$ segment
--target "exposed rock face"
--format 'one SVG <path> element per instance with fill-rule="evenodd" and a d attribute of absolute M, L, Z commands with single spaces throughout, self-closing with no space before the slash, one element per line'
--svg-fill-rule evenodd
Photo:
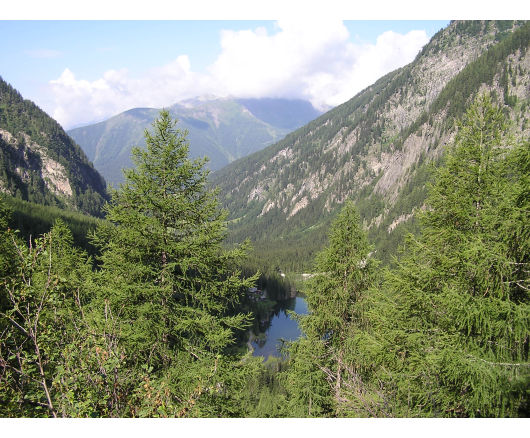
<path fill-rule="evenodd" d="M 0 138 L 3 142 L 4 147 L 9 147 L 11 150 L 11 155 L 16 157 L 16 164 L 15 171 L 24 183 L 31 183 L 31 173 L 37 174 L 44 182 L 46 188 L 52 193 L 58 197 L 68 199 L 73 196 L 73 192 L 67 172 L 63 165 L 48 156 L 46 149 L 31 140 L 29 136 L 23 132 L 19 133 L 23 138 L 22 142 L 17 141 L 13 134 L 3 129 L 0 129 Z M 13 194 L 4 185 L 3 192 Z"/>
<path fill-rule="evenodd" d="M 472 22 L 453 22 L 435 36 L 411 64 L 387 75 L 349 101 L 325 114 L 264 151 L 238 161 L 214 174 L 213 183 L 221 188 L 221 198 L 234 218 L 243 218 L 233 227 L 235 239 L 244 238 L 243 232 L 260 228 L 292 230 L 294 226 L 311 227 L 327 214 L 335 211 L 347 198 L 369 205 L 384 201 L 384 210 L 365 213 L 367 227 L 384 225 L 384 232 L 390 232 L 400 223 L 412 218 L 412 210 L 392 212 L 407 185 L 417 177 L 417 168 L 424 163 L 436 161 L 454 137 L 455 102 L 464 99 L 460 107 L 465 107 L 477 94 L 484 92 L 493 93 L 502 104 L 504 95 L 513 96 L 519 104 L 511 107 L 505 103 L 506 110 L 515 122 L 518 135 L 525 136 L 529 131 L 530 107 L 527 103 L 530 96 L 530 52 L 528 46 L 528 23 Z M 480 64 L 486 56 L 518 29 L 522 46 L 488 68 L 495 75 L 479 85 L 469 85 L 468 72 L 472 67 Z"/>

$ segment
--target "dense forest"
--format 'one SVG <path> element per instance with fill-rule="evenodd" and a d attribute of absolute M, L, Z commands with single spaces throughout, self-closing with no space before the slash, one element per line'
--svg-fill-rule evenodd
<path fill-rule="evenodd" d="M 220 208 L 216 192 L 209 189 L 204 160 L 190 160 L 188 140 L 164 110 L 146 136 L 146 149 L 133 149 L 135 168 L 125 171 L 125 183 L 112 192 L 105 219 L 92 224 L 85 243 L 74 239 L 69 224 L 84 223 L 81 218 L 57 219 L 51 230 L 35 238 L 14 229 L 12 202 L 0 200 L 0 416 L 9 417 L 527 417 L 530 413 L 530 280 L 528 274 L 530 266 L 530 142 L 514 140 L 506 113 L 487 95 L 480 96 L 460 117 L 456 136 L 431 177 L 415 235 L 410 234 L 391 266 L 381 264 L 363 224 L 358 207 L 349 200 L 332 222 L 325 247 L 314 257 L 313 277 L 303 286 L 310 314 L 298 317 L 304 336 L 283 346 L 281 357 L 263 361 L 246 350 L 248 332 L 257 311 L 247 300 L 247 291 L 259 281 L 266 281 L 248 260 L 249 243 L 226 246 L 227 212 Z M 281 290 L 284 285 L 271 274 L 268 288 Z"/>
<path fill-rule="evenodd" d="M 332 227 L 329 245 L 317 258 L 315 277 L 306 293 L 312 314 L 301 320 L 306 337 L 293 345 L 290 376 L 295 382 L 306 377 L 296 367 L 297 362 L 310 370 L 318 383 L 298 386 L 312 389 L 306 393 L 296 392 L 298 410 L 304 404 L 307 414 L 350 416 L 440 416 L 473 417 L 529 416 L 530 366 L 528 358 L 530 327 L 528 259 L 529 230 L 529 178 L 530 150 L 528 141 L 509 148 L 509 138 L 505 138 L 506 120 L 500 109 L 493 106 L 489 98 L 483 96 L 469 108 L 461 124 L 455 141 L 429 190 L 426 208 L 421 217 L 421 233 L 419 237 L 410 236 L 400 255 L 395 269 L 378 271 L 376 262 L 370 255 L 370 247 L 359 225 L 359 216 L 352 204 L 347 204 Z"/>

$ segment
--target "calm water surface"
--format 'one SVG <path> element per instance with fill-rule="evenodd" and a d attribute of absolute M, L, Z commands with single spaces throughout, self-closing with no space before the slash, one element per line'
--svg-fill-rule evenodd
<path fill-rule="evenodd" d="M 287 310 L 293 310 L 298 314 L 308 314 L 307 303 L 303 297 L 297 297 L 280 304 L 275 310 L 274 314 L 271 318 L 270 325 L 266 331 L 266 341 L 256 341 L 252 342 L 254 356 L 263 356 L 266 358 L 270 355 L 278 357 L 280 356 L 278 349 L 281 345 L 280 339 L 292 341 L 297 339 L 301 333 L 296 321 L 290 318 L 287 314 Z"/>

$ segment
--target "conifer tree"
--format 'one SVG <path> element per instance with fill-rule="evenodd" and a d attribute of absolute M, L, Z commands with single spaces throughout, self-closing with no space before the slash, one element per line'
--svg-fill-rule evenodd
<path fill-rule="evenodd" d="M 132 156 L 137 168 L 125 171 L 126 182 L 113 194 L 107 217 L 112 224 L 100 227 L 94 241 L 101 249 L 101 303 L 116 320 L 115 332 L 127 367 L 142 370 L 124 379 L 125 392 L 136 394 L 134 415 L 159 415 L 180 416 L 217 414 L 215 403 L 227 395 L 222 372 L 235 371 L 222 361 L 231 361 L 227 355 L 237 333 L 246 326 L 247 317 L 238 312 L 238 304 L 243 292 L 254 283 L 255 278 L 243 280 L 237 267 L 246 250 L 242 246 L 228 252 L 220 247 L 225 235 L 225 213 L 219 209 L 215 194 L 206 188 L 207 172 L 204 168 L 205 160 L 189 160 L 186 133 L 176 129 L 167 111 L 163 111 L 153 125 L 153 135 L 146 131 L 146 150 L 135 148 Z M 198 401 L 210 399 L 205 406 Z"/>
<path fill-rule="evenodd" d="M 302 394 L 310 389 L 316 394 L 306 394 L 304 403 L 307 407 L 307 414 L 311 416 L 310 400 L 314 416 L 334 408 L 334 412 L 328 411 L 327 414 L 344 415 L 344 392 L 350 390 L 357 376 L 348 340 L 361 325 L 359 318 L 358 305 L 375 280 L 375 270 L 377 263 L 370 255 L 371 248 L 361 227 L 359 215 L 353 203 L 348 201 L 332 225 L 329 236 L 329 245 L 317 255 L 315 267 L 316 275 L 311 280 L 306 293 L 309 315 L 301 318 L 301 328 L 307 337 L 292 348 L 293 356 L 293 370 L 306 367 L 306 377 L 301 376 L 300 380 L 290 383 L 299 387 L 294 393 Z M 316 377 L 319 373 L 328 380 L 328 398 L 323 397 Z M 304 382 L 304 378 L 310 378 L 311 382 Z M 303 350 L 299 347 L 309 343 Z"/>
<path fill-rule="evenodd" d="M 439 170 L 427 201 L 427 209 L 422 219 L 423 229 L 420 240 L 410 239 L 406 255 L 400 261 L 400 268 L 392 274 L 386 284 L 392 291 L 394 323 L 379 339 L 383 349 L 395 352 L 395 358 L 385 365 L 394 369 L 391 375 L 396 399 L 401 401 L 409 415 L 462 416 L 518 416 L 527 403 L 529 375 L 528 342 L 530 335 L 530 312 L 528 289 L 528 255 L 523 248 L 528 248 L 528 213 L 514 203 L 527 188 L 528 178 L 522 168 L 507 170 L 507 155 L 511 155 L 510 148 L 505 144 L 506 120 L 500 108 L 496 107 L 488 96 L 482 96 L 470 106 L 460 126 L 453 146 L 448 152 L 445 165 Z"/>

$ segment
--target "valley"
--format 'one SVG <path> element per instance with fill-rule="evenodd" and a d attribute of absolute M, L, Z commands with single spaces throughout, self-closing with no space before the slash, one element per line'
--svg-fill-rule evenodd
<path fill-rule="evenodd" d="M 320 111 L 304 99 L 204 96 L 180 101 L 165 109 L 136 107 L 95 124 L 65 131 L 56 121 L 0 78 L 0 413 L 1 417 L 338 418 L 494 418 L 529 417 L 530 255 L 530 22 L 519 20 L 453 21 L 435 34 L 410 63 L 387 73 L 340 105 Z"/>
<path fill-rule="evenodd" d="M 388 262 L 406 232 L 415 230 L 414 212 L 422 209 L 431 172 L 430 168 L 439 164 L 446 145 L 453 140 L 456 130 L 455 121 L 465 110 L 467 103 L 480 93 L 489 92 L 501 99 L 513 123 L 514 134 L 523 139 L 530 133 L 529 81 L 529 28 L 527 23 L 495 23 L 455 22 L 434 36 L 412 63 L 385 76 L 347 102 L 329 111 L 274 145 L 236 161 L 213 174 L 212 185 L 220 188 L 220 200 L 230 213 L 230 242 L 240 242 L 249 237 L 278 264 L 289 264 L 289 270 L 300 272 L 311 268 L 310 261 L 316 250 L 324 245 L 323 234 L 346 199 L 353 199 L 359 208 L 362 220 L 382 260 Z M 303 248 L 308 257 L 297 255 L 293 247 Z"/>

